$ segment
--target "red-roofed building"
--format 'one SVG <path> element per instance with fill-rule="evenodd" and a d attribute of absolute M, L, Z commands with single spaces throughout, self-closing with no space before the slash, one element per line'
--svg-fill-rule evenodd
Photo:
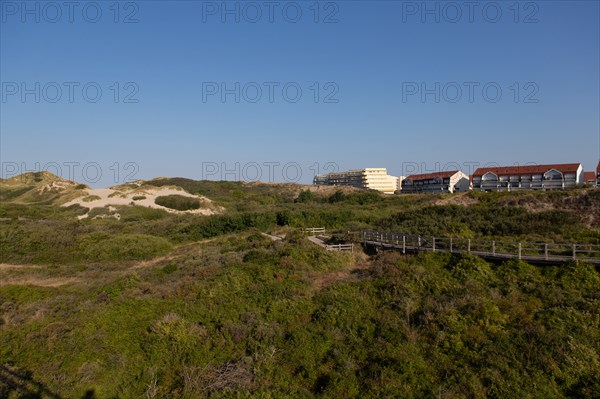
<path fill-rule="evenodd" d="M 409 176 L 402 181 L 402 186 L 401 193 L 448 193 L 468 191 L 470 187 L 469 178 L 462 171 L 454 171 L 436 172 L 432 173 L 413 175 Z"/>
<path fill-rule="evenodd" d="M 593 171 L 589 172 L 584 172 L 584 184 L 594 186 L 596 186 L 597 176 L 597 172 Z"/>
<path fill-rule="evenodd" d="M 583 169 L 581 164 L 574 163 L 570 164 L 556 164 L 542 165 L 501 167 L 479 168 L 473 173 L 472 180 L 473 190 L 490 191 L 506 191 L 526 189 L 529 190 L 542 190 L 565 189 L 577 187 L 584 183 Z"/>
<path fill-rule="evenodd" d="M 600 187 L 600 160 L 597 166 L 596 171 L 597 176 L 596 183 L 597 186 Z"/>

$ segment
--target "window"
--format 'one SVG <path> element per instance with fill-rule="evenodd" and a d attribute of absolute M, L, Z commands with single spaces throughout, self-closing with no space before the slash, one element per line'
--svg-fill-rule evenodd
<path fill-rule="evenodd" d="M 552 169 L 547 172 L 544 175 L 545 180 L 562 180 L 563 176 L 560 172 L 554 169 Z"/>
<path fill-rule="evenodd" d="M 495 174 L 491 172 L 487 172 L 487 173 L 483 175 L 483 180 L 488 181 L 496 181 L 498 180 L 498 176 Z"/>

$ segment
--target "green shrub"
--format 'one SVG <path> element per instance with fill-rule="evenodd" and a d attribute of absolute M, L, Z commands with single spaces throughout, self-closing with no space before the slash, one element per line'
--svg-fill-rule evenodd
<path fill-rule="evenodd" d="M 345 197 L 344 201 L 350 203 L 362 205 L 372 204 L 380 202 L 383 200 L 383 196 L 379 192 L 370 190 L 371 191 L 365 191 L 354 193 L 349 194 Z"/>
<path fill-rule="evenodd" d="M 490 205 L 465 207 L 456 205 L 429 206 L 415 210 L 408 210 L 400 212 L 390 217 L 379 220 L 374 224 L 379 228 L 403 233 L 436 236 L 458 236 L 465 237 L 476 236 L 499 237 L 503 236 L 514 237 L 520 237 L 535 236 L 542 232 L 547 237 L 555 236 L 574 237 L 585 231 L 577 215 L 566 211 L 552 210 L 535 213 L 530 212 L 522 208 Z"/>
<path fill-rule="evenodd" d="M 89 208 L 81 206 L 80 204 L 73 204 L 65 208 L 66 209 L 70 211 L 73 211 L 77 216 L 86 214 L 89 210 Z"/>
<path fill-rule="evenodd" d="M 90 202 L 95 201 L 100 199 L 102 198 L 96 195 L 91 195 L 84 197 L 82 200 L 85 202 Z"/>
<path fill-rule="evenodd" d="M 315 197 L 311 190 L 302 190 L 296 200 L 296 202 L 301 203 L 306 203 L 314 201 Z"/>
<path fill-rule="evenodd" d="M 146 199 L 146 196 L 142 195 L 137 195 L 139 196 L 133 196 L 132 199 L 133 201 L 137 201 Z"/>
<path fill-rule="evenodd" d="M 343 202 L 346 197 L 346 196 L 342 191 L 338 190 L 328 198 L 328 202 L 333 204 L 334 203 Z"/>
<path fill-rule="evenodd" d="M 155 199 L 155 204 L 163 206 L 172 209 L 180 211 L 185 211 L 190 210 L 199 209 L 201 205 L 199 199 L 178 195 L 169 195 L 167 196 L 160 196 Z"/>
<path fill-rule="evenodd" d="M 207 217 L 198 217 L 194 218 L 190 221 L 185 221 L 170 235 L 175 240 L 180 242 L 208 238 L 230 233 L 244 231 L 253 228 L 261 230 L 265 230 L 276 225 L 276 213 L 272 212 L 265 212 L 263 213 L 248 213 L 233 215 L 218 215 Z"/>
<path fill-rule="evenodd" d="M 149 221 L 155 221 L 163 218 L 169 214 L 165 211 L 161 209 L 150 208 L 143 206 L 137 206 L 124 206 L 118 207 L 118 211 L 121 216 L 121 221 L 126 222 Z"/>
<path fill-rule="evenodd" d="M 494 276 L 489 264 L 481 258 L 470 254 L 463 254 L 459 255 L 453 255 L 446 267 L 456 279 L 463 281 L 470 279 L 476 280 L 480 282 L 489 283 L 493 282 Z"/>
<path fill-rule="evenodd" d="M 165 239 L 158 237 L 141 234 L 122 234 L 112 237 L 102 234 L 92 234 L 83 238 L 79 245 L 86 259 L 97 260 L 135 260 L 148 259 L 166 253 L 172 249 L 172 245 Z"/>
<path fill-rule="evenodd" d="M 93 218 L 99 216 L 107 216 L 111 213 L 108 207 L 97 207 L 92 209 L 91 209 L 88 214 L 88 218 Z"/>
<path fill-rule="evenodd" d="M 291 217 L 290 216 L 290 212 L 288 211 L 280 211 L 282 212 L 277 212 L 276 217 L 276 222 L 278 226 L 286 226 L 290 224 Z"/>
<path fill-rule="evenodd" d="M 170 263 L 168 264 L 162 268 L 162 272 L 165 274 L 171 274 L 177 270 L 177 265 L 173 263 Z"/>

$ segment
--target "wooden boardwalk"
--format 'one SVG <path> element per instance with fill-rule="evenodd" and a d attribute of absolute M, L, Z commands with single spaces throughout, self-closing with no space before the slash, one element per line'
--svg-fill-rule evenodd
<path fill-rule="evenodd" d="M 487 259 L 496 260 L 519 259 L 532 263 L 547 264 L 559 264 L 575 260 L 600 265 L 600 245 L 594 244 L 569 244 L 499 241 L 457 238 L 435 237 L 372 231 L 361 231 L 360 235 L 363 245 L 384 249 L 391 249 L 407 253 L 433 252 L 470 253 Z"/>
<path fill-rule="evenodd" d="M 311 234 L 306 238 L 310 241 L 328 251 L 343 252 L 354 252 L 354 243 L 338 244 L 328 244 L 322 239 L 315 234 L 319 233 L 324 234 L 326 230 L 323 228 L 309 228 L 301 230 L 305 234 Z"/>

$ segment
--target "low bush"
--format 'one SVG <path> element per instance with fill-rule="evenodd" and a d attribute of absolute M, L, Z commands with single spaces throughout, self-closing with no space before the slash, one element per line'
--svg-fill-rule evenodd
<path fill-rule="evenodd" d="M 525 238 L 529 236 L 537 236 L 541 233 L 548 237 L 571 239 L 582 236 L 586 229 L 581 223 L 578 216 L 570 212 L 558 210 L 551 210 L 534 213 L 522 208 L 497 206 L 491 205 L 466 207 L 456 205 L 426 206 L 416 210 L 401 211 L 392 216 L 380 220 L 374 223 L 377 228 L 404 233 L 437 236 L 480 237 L 514 237 Z M 596 234 L 592 231 L 588 232 L 595 238 Z"/>
<path fill-rule="evenodd" d="M 199 209 L 201 205 L 199 199 L 178 195 L 170 195 L 166 196 L 160 196 L 155 199 L 155 203 L 170 209 L 181 211 L 186 211 L 190 210 Z"/>
<path fill-rule="evenodd" d="M 311 202 L 315 200 L 315 195 L 309 190 L 302 190 L 296 199 L 295 202 L 302 203 L 307 203 Z"/>
<path fill-rule="evenodd" d="M 85 258 L 98 261 L 115 260 L 135 260 L 148 259 L 167 252 L 172 249 L 172 245 L 165 239 L 158 237 L 141 234 L 123 234 L 111 237 L 104 234 L 92 234 L 81 239 L 79 246 Z"/>
<path fill-rule="evenodd" d="M 96 195 L 90 195 L 85 197 L 81 200 L 84 202 L 90 202 L 95 201 L 100 199 L 102 198 Z"/>
<path fill-rule="evenodd" d="M 122 206 L 118 207 L 118 211 L 121 216 L 121 220 L 124 222 L 153 221 L 161 219 L 169 215 L 167 212 L 161 209 L 150 208 L 143 206 Z"/>

